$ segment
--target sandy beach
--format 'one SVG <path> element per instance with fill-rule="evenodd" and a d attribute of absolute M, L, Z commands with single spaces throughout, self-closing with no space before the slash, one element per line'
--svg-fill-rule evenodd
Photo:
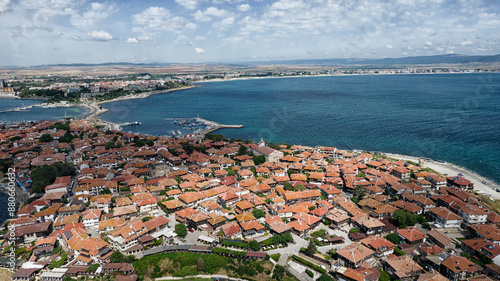
<path fill-rule="evenodd" d="M 455 176 L 462 173 L 464 177 L 474 183 L 474 190 L 484 192 L 485 195 L 491 195 L 491 199 L 500 200 L 500 192 L 496 192 L 495 189 L 500 187 L 500 185 L 478 174 L 459 166 L 455 165 L 451 163 L 434 161 L 435 160 L 428 160 L 427 164 L 428 168 L 430 168 L 446 176 Z M 418 163 L 419 159 L 418 157 L 396 154 L 384 153 L 385 156 L 392 158 L 403 160 L 407 160 L 412 161 Z"/>

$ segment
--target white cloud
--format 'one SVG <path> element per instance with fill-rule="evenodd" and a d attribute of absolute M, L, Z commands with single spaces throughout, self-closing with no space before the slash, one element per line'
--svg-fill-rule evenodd
<path fill-rule="evenodd" d="M 276 9 L 283 10 L 287 10 L 291 9 L 302 8 L 306 6 L 302 0 L 281 0 L 272 4 L 272 7 Z"/>
<path fill-rule="evenodd" d="M 431 46 L 434 44 L 432 42 L 428 41 L 426 41 L 425 44 L 427 46 Z"/>
<path fill-rule="evenodd" d="M 199 10 L 191 15 L 195 18 L 195 20 L 204 22 L 212 20 L 211 19 L 211 17 L 216 17 L 223 18 L 223 17 L 227 18 L 232 16 L 232 13 L 228 12 L 228 11 L 223 9 L 219 9 L 215 7 L 209 7 L 203 12 Z"/>
<path fill-rule="evenodd" d="M 88 36 L 90 40 L 97 41 L 109 41 L 114 39 L 114 37 L 112 36 L 107 32 L 101 30 L 99 31 L 92 31 L 88 33 Z"/>
<path fill-rule="evenodd" d="M 195 21 L 206 22 L 211 20 L 211 17 L 199 10 L 191 15 L 197 20 Z"/>
<path fill-rule="evenodd" d="M 386 48 L 391 49 L 393 48 L 393 46 L 389 44 L 388 45 L 387 43 Z"/>
<path fill-rule="evenodd" d="M 195 52 L 198 54 L 205 54 L 206 53 L 204 49 L 200 48 L 195 48 Z"/>
<path fill-rule="evenodd" d="M 235 19 L 234 17 L 228 17 L 219 22 L 215 23 L 214 22 L 214 27 L 218 28 L 222 30 L 228 29 L 233 23 Z"/>
<path fill-rule="evenodd" d="M 473 42 L 469 40 L 464 40 L 460 42 L 459 45 L 464 46 L 468 46 L 473 44 Z"/>
<path fill-rule="evenodd" d="M 126 42 L 127 43 L 139 43 L 139 40 L 136 38 L 128 38 Z"/>
<path fill-rule="evenodd" d="M 11 1 L 9 0 L 0 0 L 0 13 L 4 13 L 10 11 L 11 7 Z"/>
<path fill-rule="evenodd" d="M 84 29 L 94 26 L 98 21 L 107 18 L 111 14 L 116 11 L 116 7 L 112 4 L 110 5 L 98 3 L 93 2 L 95 3 L 91 3 L 91 9 L 81 15 L 77 14 L 71 15 L 70 21 L 73 25 L 79 28 Z"/>
<path fill-rule="evenodd" d="M 142 25 L 144 27 L 134 27 L 132 31 L 139 32 L 144 32 L 148 30 L 153 31 L 170 31 L 179 32 L 186 29 L 190 29 L 192 30 L 196 28 L 196 25 L 190 22 L 186 19 L 178 16 L 172 17 L 170 11 L 162 7 L 150 7 L 141 13 L 133 15 L 133 23 L 138 25 Z"/>
<path fill-rule="evenodd" d="M 134 24 L 145 25 L 152 29 L 161 29 L 162 24 L 164 24 L 165 19 L 171 16 L 170 11 L 162 7 L 151 7 L 139 14 L 135 14 L 132 16 Z"/>
<path fill-rule="evenodd" d="M 175 2 L 181 5 L 185 8 L 187 9 L 191 9 L 191 10 L 196 8 L 198 0 L 175 0 Z"/>
<path fill-rule="evenodd" d="M 241 12 L 245 12 L 251 10 L 251 6 L 248 4 L 242 4 L 237 6 L 237 10 Z"/>

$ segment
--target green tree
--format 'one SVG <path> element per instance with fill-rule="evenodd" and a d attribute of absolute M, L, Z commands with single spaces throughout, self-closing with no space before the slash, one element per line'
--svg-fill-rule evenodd
<path fill-rule="evenodd" d="M 403 228 L 407 227 L 408 225 L 413 226 L 418 220 L 417 216 L 405 210 L 399 209 L 393 213 L 393 219 L 397 222 L 398 226 L 398 227 Z"/>
<path fill-rule="evenodd" d="M 40 142 L 49 142 L 53 141 L 53 137 L 49 134 L 42 134 L 39 139 Z"/>
<path fill-rule="evenodd" d="M 261 244 L 258 242 L 254 240 L 250 241 L 249 245 L 251 250 L 254 251 L 259 251 L 261 247 Z"/>
<path fill-rule="evenodd" d="M 197 270 L 199 271 L 203 271 L 203 270 L 205 266 L 205 264 L 202 258 L 200 257 L 197 262 Z"/>
<path fill-rule="evenodd" d="M 266 159 L 265 160 L 265 156 L 261 155 L 257 155 L 259 156 L 254 156 L 253 161 L 255 165 L 260 165 L 264 163 L 265 163 Z"/>
<path fill-rule="evenodd" d="M 384 271 L 382 271 L 380 272 L 380 276 L 378 280 L 379 281 L 391 281 L 391 278 L 388 272 Z"/>
<path fill-rule="evenodd" d="M 108 141 L 110 142 L 106 142 L 105 145 L 105 149 L 107 150 L 115 148 L 115 146 L 114 142 Z"/>
<path fill-rule="evenodd" d="M 112 263 L 122 263 L 127 261 L 127 260 L 124 254 L 119 251 L 116 251 L 111 255 L 110 260 Z"/>
<path fill-rule="evenodd" d="M 65 164 L 58 162 L 50 165 L 45 165 L 41 167 L 36 168 L 31 172 L 30 177 L 33 180 L 32 187 L 33 192 L 40 193 L 44 192 L 45 187 L 53 183 L 57 177 L 66 176 L 71 176 L 75 175 L 75 171 L 76 171 L 75 167 L 71 164 Z"/>
<path fill-rule="evenodd" d="M 402 242 L 398 235 L 395 233 L 391 233 L 384 237 L 386 239 L 394 244 L 396 244 L 396 245 L 401 243 Z"/>
<path fill-rule="evenodd" d="M 265 217 L 265 212 L 258 208 L 254 208 L 254 211 L 253 209 L 252 213 L 254 216 L 254 217 L 258 219 L 259 218 Z"/>
<path fill-rule="evenodd" d="M 185 237 L 187 234 L 187 228 L 185 224 L 179 223 L 175 225 L 174 232 L 180 237 Z"/>
<path fill-rule="evenodd" d="M 293 189 L 296 191 L 304 191 L 306 189 L 305 186 L 299 183 L 299 184 L 296 185 Z"/>
<path fill-rule="evenodd" d="M 285 182 L 284 186 L 283 186 L 285 190 L 290 191 L 294 190 L 293 189 L 293 187 L 291 183 L 289 182 Z"/>
<path fill-rule="evenodd" d="M 317 279 L 315 280 L 318 281 L 333 281 L 335 280 L 326 273 L 324 273 Z"/>
<path fill-rule="evenodd" d="M 241 144 L 238 151 L 238 155 L 247 155 L 248 153 L 248 148 L 246 146 L 242 145 Z"/>
<path fill-rule="evenodd" d="M 91 264 L 86 270 L 86 272 L 95 272 L 100 266 L 100 264 Z"/>
<path fill-rule="evenodd" d="M 72 134 L 71 133 L 67 133 L 65 134 L 61 137 L 60 137 L 58 141 L 61 143 L 64 142 L 68 143 L 72 141 L 74 138 Z"/>
<path fill-rule="evenodd" d="M 309 243 L 306 249 L 305 250 L 306 253 L 310 255 L 311 255 L 315 254 L 317 250 L 317 246 L 316 245 L 311 238 L 309 241 Z"/>

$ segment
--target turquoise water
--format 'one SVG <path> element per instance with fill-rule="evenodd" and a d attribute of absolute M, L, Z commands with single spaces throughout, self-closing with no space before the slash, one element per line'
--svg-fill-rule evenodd
<path fill-rule="evenodd" d="M 384 75 L 313 77 L 243 80 L 203 83 L 201 87 L 152 96 L 146 99 L 122 101 L 103 105 L 111 110 L 100 117 L 106 120 L 115 122 L 140 121 L 142 125 L 134 127 L 125 127 L 127 131 L 159 135 L 170 135 L 170 131 L 179 127 L 164 119 L 166 117 L 194 117 L 199 114 L 203 118 L 226 124 L 240 124 L 246 127 L 241 129 L 224 129 L 216 132 L 228 137 L 258 140 L 262 137 L 268 142 L 310 145 L 324 145 L 347 149 L 358 149 L 396 153 L 442 160 L 463 166 L 500 183 L 500 74 L 439 74 L 435 75 Z"/>

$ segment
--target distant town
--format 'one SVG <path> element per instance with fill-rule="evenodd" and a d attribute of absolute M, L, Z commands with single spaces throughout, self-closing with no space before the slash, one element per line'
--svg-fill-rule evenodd
<path fill-rule="evenodd" d="M 339 149 L 333 147 L 278 144 L 231 139 L 215 134 L 189 136 L 161 137 L 129 133 L 93 124 L 90 119 L 67 120 L 0 124 L 0 166 L 8 209 L 1 233 L 3 238 L 0 265 L 16 281 L 47 280 L 167 280 L 171 277 L 201 280 L 352 280 L 360 281 L 393 280 L 498 280 L 500 273 L 500 208 L 497 202 L 477 192 L 473 182 L 462 175 L 443 175 L 429 168 L 425 158 L 416 162 L 393 159 L 383 154 Z M 111 88 L 130 84 L 123 82 L 100 83 Z M 151 83 L 144 90 L 163 85 L 144 78 Z M 89 98 L 98 91 L 89 83 Z"/>

